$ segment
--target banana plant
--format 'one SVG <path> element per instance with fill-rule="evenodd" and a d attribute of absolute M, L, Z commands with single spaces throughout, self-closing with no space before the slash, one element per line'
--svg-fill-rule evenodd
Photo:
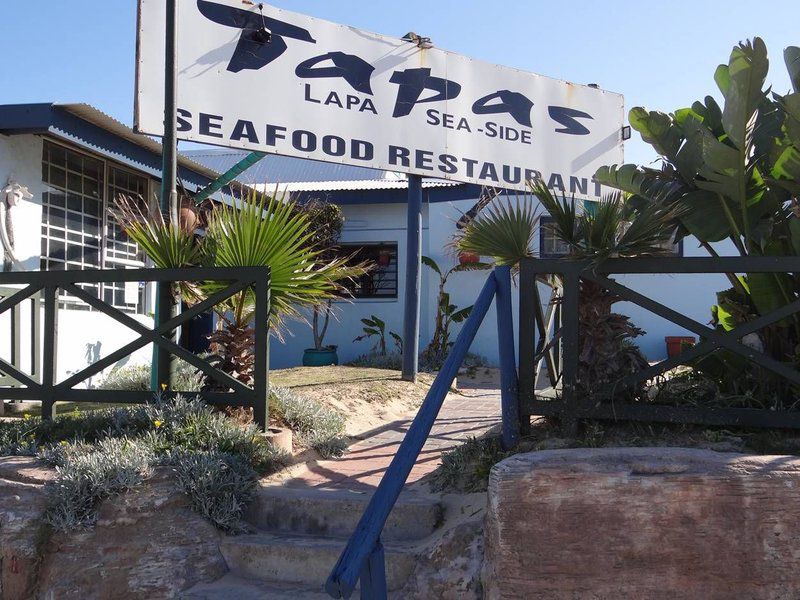
<path fill-rule="evenodd" d="M 639 107 L 631 109 L 628 122 L 661 157 L 661 168 L 644 167 L 629 164 L 601 167 L 596 174 L 597 181 L 628 193 L 634 206 L 675 206 L 681 209 L 676 213 L 677 239 L 690 235 L 695 237 L 711 256 L 717 256 L 713 243 L 729 239 L 740 256 L 798 256 L 800 247 L 800 49 L 790 46 L 783 54 L 794 90 L 784 96 L 764 88 L 769 69 L 766 45 L 760 37 L 733 47 L 728 63 L 719 65 L 713 77 L 724 100 L 722 107 L 711 96 L 668 114 Z M 719 327 L 728 330 L 759 315 L 766 314 L 800 296 L 800 282 L 792 275 L 752 273 L 742 276 L 727 274 L 732 289 L 721 291 L 711 313 Z M 777 360 L 792 360 L 800 338 L 800 319 L 790 318 L 765 329 L 761 334 L 763 347 Z"/>
<path fill-rule="evenodd" d="M 436 261 L 424 255 L 421 260 L 423 264 L 431 269 L 439 277 L 436 305 L 436 313 L 433 336 L 430 342 L 422 352 L 422 356 L 427 365 L 435 369 L 442 364 L 452 344 L 450 340 L 450 329 L 452 325 L 465 321 L 471 312 L 472 306 L 460 308 L 451 301 L 450 295 L 445 288 L 449 278 L 452 274 L 460 272 L 491 269 L 491 265 L 483 262 L 459 264 L 447 270 L 443 270 Z"/>
<path fill-rule="evenodd" d="M 377 353 L 381 356 L 386 356 L 388 352 L 386 340 L 386 323 L 374 314 L 369 317 L 360 319 L 363 325 L 362 334 L 352 341 L 357 342 L 373 338 L 377 338 L 372 350 L 373 352 Z M 399 352 L 402 353 L 402 337 L 395 332 L 389 330 L 388 334 L 392 337 Z"/>

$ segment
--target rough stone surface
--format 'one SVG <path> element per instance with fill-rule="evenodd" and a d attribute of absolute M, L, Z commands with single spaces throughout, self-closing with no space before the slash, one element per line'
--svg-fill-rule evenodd
<path fill-rule="evenodd" d="M 486 556 L 483 579 L 487 598 L 528 598 L 613 599 L 628 598 L 779 599 L 800 597 L 800 458 L 787 456 L 751 456 L 672 448 L 610 448 L 542 451 L 513 456 L 496 465 L 491 472 L 486 530 Z"/>
<path fill-rule="evenodd" d="M 398 598 L 405 600 L 428 600 L 432 598 L 443 600 L 478 600 L 482 599 L 481 570 L 484 557 L 484 536 L 483 527 L 486 508 L 486 493 L 446 495 L 442 500 L 445 507 L 445 527 L 427 539 L 419 553 L 415 569 Z"/>
<path fill-rule="evenodd" d="M 101 507 L 97 525 L 90 530 L 53 536 L 48 544 L 44 561 L 39 575 L 41 582 L 37 597 L 48 599 L 79 599 L 84 600 L 172 598 L 196 583 L 214 580 L 226 572 L 227 568 L 219 549 L 220 534 L 211 524 L 190 508 L 187 498 L 179 492 L 168 469 L 159 469 L 153 478 L 126 493 L 106 501 Z"/>
<path fill-rule="evenodd" d="M 47 468 L 34 458 L 24 457 L 2 457 L 0 461 L 0 597 L 4 600 L 20 600 L 30 598 L 36 581 L 35 575 L 39 560 L 38 546 L 43 538 L 42 517 L 46 502 L 43 490 L 44 483 L 54 476 L 53 471 Z"/>

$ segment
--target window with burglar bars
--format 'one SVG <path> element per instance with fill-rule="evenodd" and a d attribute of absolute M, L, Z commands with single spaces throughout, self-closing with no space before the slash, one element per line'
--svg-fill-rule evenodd
<path fill-rule="evenodd" d="M 569 252 L 569 245 L 558 238 L 555 233 L 552 217 L 546 216 L 541 216 L 539 223 L 539 256 L 543 258 L 556 258 L 566 256 Z"/>
<path fill-rule="evenodd" d="M 44 140 L 42 165 L 42 178 L 46 188 L 42 201 L 41 269 L 46 270 L 62 270 L 112 268 L 135 268 L 144 266 L 144 256 L 135 243 L 128 238 L 107 210 L 119 194 L 147 198 L 149 182 L 147 178 L 87 154 Z M 144 313 L 146 293 L 145 285 L 126 283 L 82 284 L 84 289 L 116 307 L 128 312 Z M 90 310 L 86 304 L 62 292 L 60 298 L 62 307 Z"/>
<path fill-rule="evenodd" d="M 345 285 L 354 298 L 398 298 L 398 284 L 397 243 L 370 243 L 368 244 L 347 244 L 341 245 L 341 252 L 346 256 L 352 256 L 352 263 L 358 263 L 365 262 L 372 267 L 369 271 L 355 280 L 346 282 Z"/>

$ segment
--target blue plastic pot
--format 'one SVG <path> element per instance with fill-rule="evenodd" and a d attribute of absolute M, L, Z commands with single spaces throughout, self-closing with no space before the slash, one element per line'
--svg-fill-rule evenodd
<path fill-rule="evenodd" d="M 331 346 L 319 350 L 311 348 L 304 350 L 303 360 L 302 362 L 303 366 L 321 366 L 338 365 L 337 346 Z"/>

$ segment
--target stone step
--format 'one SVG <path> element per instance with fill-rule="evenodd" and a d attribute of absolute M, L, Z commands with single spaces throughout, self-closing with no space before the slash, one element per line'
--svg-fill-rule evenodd
<path fill-rule="evenodd" d="M 237 577 L 305 586 L 312 589 L 321 589 L 345 545 L 346 540 L 281 534 L 258 533 L 249 535 L 235 536 L 224 538 L 219 548 L 230 570 Z M 387 587 L 391 590 L 399 589 L 413 572 L 417 557 L 414 548 L 408 543 L 385 543 L 387 582 Z"/>
<path fill-rule="evenodd" d="M 209 583 L 198 584 L 180 595 L 181 600 L 330 600 L 330 596 L 323 591 L 321 586 L 314 588 L 247 579 L 228 573 L 219 580 Z"/>
<path fill-rule="evenodd" d="M 245 519 L 260 530 L 275 533 L 285 533 L 322 536 L 330 538 L 347 538 L 352 534 L 368 503 L 372 494 L 339 489 L 298 488 L 265 485 L 261 487 L 255 499 L 249 506 L 245 514 Z M 443 508 L 438 498 L 412 492 L 403 492 L 392 511 L 381 536 L 384 541 L 399 541 L 420 540 L 429 536 L 441 525 L 443 518 Z"/>

